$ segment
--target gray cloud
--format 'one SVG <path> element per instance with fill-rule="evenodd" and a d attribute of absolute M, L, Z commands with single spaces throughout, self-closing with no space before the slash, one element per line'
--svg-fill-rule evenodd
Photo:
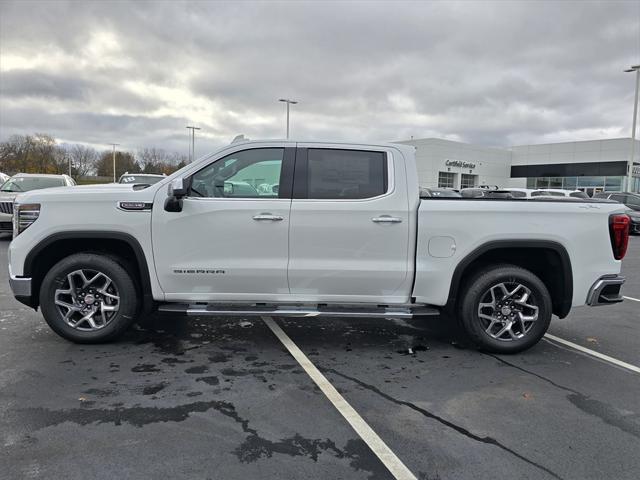
<path fill-rule="evenodd" d="M 0 3 L 0 137 L 36 130 L 48 132 L 67 141 L 106 143 L 114 141 L 136 147 L 156 145 L 167 149 L 187 149 L 185 124 L 194 122 L 203 128 L 197 147 L 200 152 L 229 141 L 238 132 L 254 138 L 282 137 L 284 131 L 283 106 L 276 99 L 286 95 L 300 100 L 291 117 L 295 137 L 365 140 L 392 140 L 410 137 L 437 136 L 493 145 L 628 135 L 634 80 L 621 69 L 640 60 L 640 3 L 631 1 L 585 2 L 166 2 L 19 2 Z M 4 68 L 17 57 L 26 61 Z"/>

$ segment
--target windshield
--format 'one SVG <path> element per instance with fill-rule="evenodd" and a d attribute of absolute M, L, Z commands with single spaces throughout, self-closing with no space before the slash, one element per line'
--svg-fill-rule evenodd
<path fill-rule="evenodd" d="M 13 177 L 5 182 L 0 189 L 0 191 L 7 192 L 23 192 L 40 189 L 65 186 L 64 179 L 60 178 L 44 177 Z"/>
<path fill-rule="evenodd" d="M 154 184 L 166 177 L 158 176 L 136 175 L 125 175 L 120 178 L 119 183 L 130 184 Z"/>

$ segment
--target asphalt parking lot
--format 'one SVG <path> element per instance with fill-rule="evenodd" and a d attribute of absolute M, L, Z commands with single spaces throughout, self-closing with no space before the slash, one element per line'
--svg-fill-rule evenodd
<path fill-rule="evenodd" d="M 50 331 L 39 314 L 14 301 L 8 286 L 6 268 L 0 268 L 0 478 L 57 478 L 322 479 L 395 478 L 262 320 L 258 318 L 187 319 L 156 315 L 114 344 L 91 346 L 69 344 Z M 495 357 L 466 348 L 445 318 L 414 321 L 273 319 L 415 477 L 421 479 L 471 479 L 520 478 L 543 479 L 636 479 L 640 477 L 640 373 L 548 339 L 523 354 Z M 568 319 L 553 321 L 550 334 L 635 367 L 640 366 L 640 300 L 640 270 L 640 237 L 634 237 L 624 263 L 626 302 L 610 307 L 576 309 Z M 0 264 L 5 265 L 8 241 L 0 239 Z"/>

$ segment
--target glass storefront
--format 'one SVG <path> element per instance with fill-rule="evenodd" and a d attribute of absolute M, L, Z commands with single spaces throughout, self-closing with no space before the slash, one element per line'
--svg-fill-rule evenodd
<path fill-rule="evenodd" d="M 527 178 L 527 188 L 536 189 L 543 189 L 548 188 L 574 190 L 580 190 L 592 194 L 599 191 L 621 191 L 624 184 L 624 176 L 573 176 L 571 177 L 531 177 Z"/>

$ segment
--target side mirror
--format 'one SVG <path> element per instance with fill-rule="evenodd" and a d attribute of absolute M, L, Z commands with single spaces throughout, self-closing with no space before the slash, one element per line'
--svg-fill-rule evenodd
<path fill-rule="evenodd" d="M 187 183 L 183 177 L 180 177 L 173 180 L 169 185 L 167 195 L 164 206 L 165 211 L 170 212 L 181 212 L 183 204 L 182 198 L 187 195 L 188 190 Z"/>
<path fill-rule="evenodd" d="M 187 183 L 183 177 L 175 178 L 169 185 L 168 190 L 168 197 L 182 198 L 187 195 L 188 188 L 187 187 Z"/>

